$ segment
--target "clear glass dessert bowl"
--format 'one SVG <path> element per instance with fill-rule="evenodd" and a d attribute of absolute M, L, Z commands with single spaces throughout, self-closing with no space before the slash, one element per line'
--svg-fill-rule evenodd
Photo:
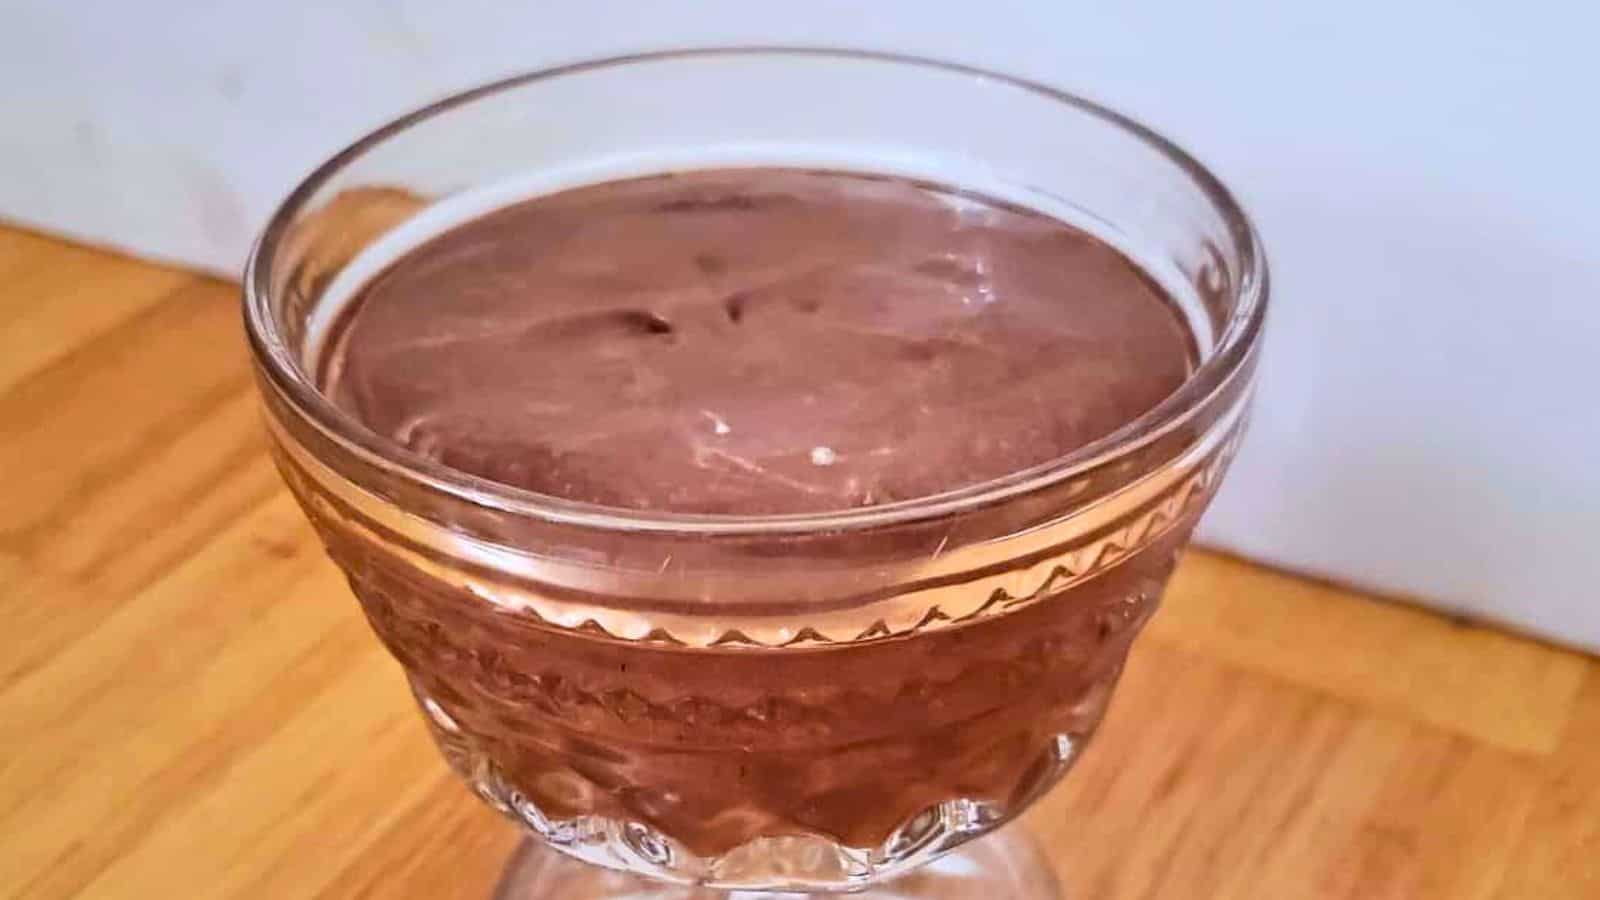
<path fill-rule="evenodd" d="M 1049 876 L 1021 844 L 967 851 L 969 864 L 900 877 L 1007 823 L 1065 774 L 1100 722 L 1133 638 L 1154 610 L 1174 561 L 1223 476 L 1245 423 L 1266 303 L 1266 265 L 1251 226 L 1223 186 L 1179 148 L 1118 114 L 1048 88 L 953 64 L 853 51 L 762 48 L 668 52 L 585 63 L 519 77 L 455 96 L 379 129 L 319 168 L 287 198 L 258 243 L 245 276 L 245 316 L 276 463 L 383 641 L 401 665 L 445 758 L 487 802 L 526 827 L 533 841 L 508 870 L 503 897 L 686 896 L 703 889 L 821 892 L 882 889 L 892 896 L 1027 896 L 1048 890 Z M 447 468 L 365 428 L 316 390 L 318 335 L 340 299 L 373 275 L 377 250 L 441 222 L 440 209 L 485 209 L 564 184 L 675 169 L 756 164 L 805 166 L 927 179 L 1032 207 L 1089 231 L 1123 251 L 1174 300 L 1192 328 L 1197 364 L 1180 390 L 1104 438 L 1038 467 L 934 496 L 824 514 L 756 516 L 653 513 L 592 506 L 508 487 Z"/>

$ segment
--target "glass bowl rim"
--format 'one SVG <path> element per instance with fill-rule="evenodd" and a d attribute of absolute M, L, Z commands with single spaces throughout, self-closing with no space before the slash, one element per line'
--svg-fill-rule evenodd
<path fill-rule="evenodd" d="M 672 49 L 595 58 L 517 74 L 453 94 L 401 116 L 365 134 L 311 171 L 278 206 L 250 251 L 242 281 L 244 322 L 250 349 L 269 386 L 326 438 L 364 463 L 417 486 L 488 510 L 560 524 L 608 530 L 720 535 L 836 532 L 871 528 L 954 515 L 1038 491 L 1117 462 L 1190 421 L 1244 372 L 1261 339 L 1267 306 L 1269 276 L 1264 252 L 1254 226 L 1230 191 L 1203 164 L 1161 134 L 1120 113 L 1078 95 L 1034 81 L 969 65 L 908 54 L 858 49 L 792 45 L 748 45 Z M 427 458 L 371 430 L 335 406 L 315 387 L 274 325 L 270 301 L 273 293 L 272 264 L 294 221 L 323 186 L 370 149 L 428 119 L 480 99 L 539 82 L 598 70 L 700 58 L 732 58 L 740 56 L 865 61 L 962 75 L 1031 93 L 1098 119 L 1149 146 L 1188 176 L 1225 221 L 1241 270 L 1235 306 L 1212 351 L 1177 390 L 1149 410 L 1110 433 L 1057 458 L 1020 471 L 937 494 L 879 505 L 833 511 L 776 515 L 699 514 L 636 510 L 575 501 L 522 489 L 456 470 Z"/>

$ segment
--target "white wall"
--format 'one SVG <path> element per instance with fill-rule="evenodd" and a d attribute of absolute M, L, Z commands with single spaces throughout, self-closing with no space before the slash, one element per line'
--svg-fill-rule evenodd
<path fill-rule="evenodd" d="M 1257 423 L 1238 470 L 1204 528 L 1209 541 L 1253 556 L 1518 624 L 1600 648 L 1600 125 L 1600 11 L 1585 0 L 1287 3 L 1280 0 L 1089 2 L 660 2 L 508 3 L 503 0 L 386 0 L 258 2 L 0 0 L 0 215 L 142 252 L 233 272 L 269 208 L 307 168 L 369 126 L 449 90 L 561 59 L 652 47 L 745 41 L 830 42 L 944 55 L 1054 82 L 1130 111 L 1188 145 L 1235 187 L 1258 220 L 1274 262 L 1277 305 Z"/>

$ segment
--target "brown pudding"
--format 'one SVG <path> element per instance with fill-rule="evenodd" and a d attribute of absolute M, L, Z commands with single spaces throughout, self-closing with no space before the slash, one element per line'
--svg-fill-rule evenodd
<path fill-rule="evenodd" d="M 1193 366 L 1192 338 L 1172 304 L 1136 266 L 1096 237 L 1037 213 L 896 179 L 774 169 L 693 172 L 601 184 L 528 200 L 448 230 L 403 255 L 358 293 L 330 330 L 320 371 L 325 393 L 371 429 L 450 468 L 537 493 L 627 510 L 735 515 L 827 512 L 931 496 L 1045 464 L 1124 425 L 1177 389 Z M 721 855 L 753 838 L 811 832 L 857 848 L 877 848 L 922 809 L 967 799 L 999 816 L 1059 772 L 1074 743 L 1094 728 L 1133 634 L 1150 612 L 1191 521 L 1182 520 L 1097 575 L 1006 612 L 935 630 L 833 645 L 696 647 L 562 629 L 492 606 L 461 586 L 435 578 L 322 518 L 318 521 L 380 635 L 405 667 L 451 760 L 493 798 L 544 828 L 584 816 L 647 824 L 701 856 Z M 773 592 L 804 583 L 805 574 L 775 566 Z"/>

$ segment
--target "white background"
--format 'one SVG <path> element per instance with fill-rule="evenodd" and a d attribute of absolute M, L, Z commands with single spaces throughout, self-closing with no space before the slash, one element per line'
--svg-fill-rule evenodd
<path fill-rule="evenodd" d="M 1532 628 L 1564 640 L 1600 647 L 1600 62 L 1600 6 L 1581 0 L 1451 0 L 1039 2 L 602 2 L 215 0 L 0 0 L 0 217 L 232 273 L 271 206 L 309 167 L 367 128 L 443 93 L 511 72 L 603 53 L 702 43 L 831 43 L 941 55 L 1051 82 L 1126 110 L 1187 145 L 1234 186 L 1258 221 L 1272 256 L 1276 305 L 1259 413 L 1240 465 L 1203 529 L 1207 541 L 1262 559 Z"/>

